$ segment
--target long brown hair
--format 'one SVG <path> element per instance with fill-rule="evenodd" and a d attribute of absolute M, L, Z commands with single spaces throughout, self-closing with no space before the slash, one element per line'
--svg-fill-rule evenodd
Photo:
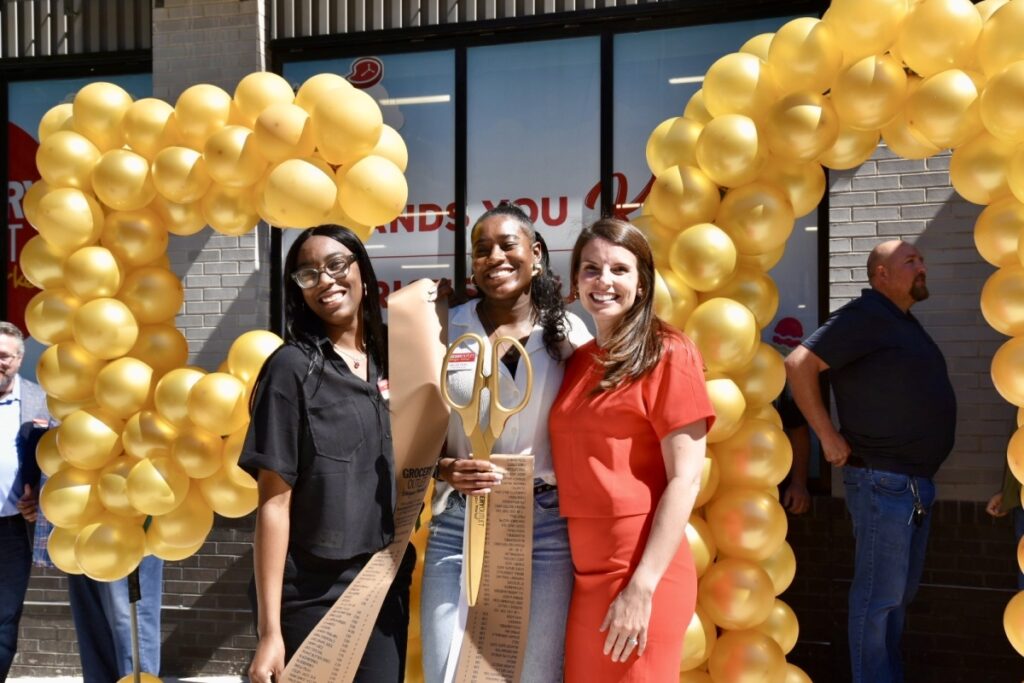
<path fill-rule="evenodd" d="M 604 355 L 599 361 L 604 366 L 604 375 L 595 391 L 599 392 L 613 389 L 624 383 L 636 380 L 654 368 L 660 359 L 662 352 L 664 325 L 654 312 L 655 267 L 650 246 L 642 232 L 632 224 L 616 218 L 605 218 L 597 221 L 582 231 L 573 248 L 571 260 L 572 294 L 578 295 L 578 277 L 581 266 L 581 253 L 586 244 L 597 238 L 626 249 L 636 257 L 639 278 L 637 295 L 633 305 L 624 315 L 603 345 Z"/>

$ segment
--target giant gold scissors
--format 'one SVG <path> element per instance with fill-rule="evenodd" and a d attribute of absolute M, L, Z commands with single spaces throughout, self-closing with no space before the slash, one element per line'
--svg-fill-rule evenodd
<path fill-rule="evenodd" d="M 474 459 L 489 460 L 493 446 L 502 432 L 509 417 L 522 411 L 529 400 L 532 390 L 533 374 L 531 361 L 523 346 L 517 339 L 507 336 L 497 337 L 491 346 L 490 374 L 485 376 L 485 341 L 480 335 L 469 333 L 462 335 L 449 346 L 441 371 L 442 398 L 461 416 L 464 431 L 471 444 L 471 454 Z M 464 563 L 468 603 L 471 607 L 476 603 L 482 572 L 486 534 L 488 495 L 469 495 L 468 530 L 464 543 Z M 517 349 L 525 365 L 526 387 L 520 402 L 512 407 L 502 406 L 500 398 L 500 355 L 498 349 L 506 344 Z M 477 342 L 477 351 L 474 363 L 472 392 L 466 404 L 460 404 L 450 395 L 447 372 L 450 361 L 462 342 Z M 481 427 L 481 395 L 484 388 L 488 389 L 489 396 L 487 425 Z"/>

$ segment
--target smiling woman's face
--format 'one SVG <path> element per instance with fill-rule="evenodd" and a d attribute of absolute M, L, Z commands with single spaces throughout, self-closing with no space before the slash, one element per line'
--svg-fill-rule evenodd
<path fill-rule="evenodd" d="M 577 290 L 582 306 L 592 316 L 599 331 L 610 331 L 633 306 L 637 297 L 639 285 L 638 261 L 635 255 L 627 249 L 601 238 L 596 237 L 585 244 L 581 250 L 579 271 L 575 274 Z"/>
<path fill-rule="evenodd" d="M 529 288 L 533 275 L 534 264 L 540 263 L 540 247 L 538 243 L 532 242 L 517 221 L 506 216 L 495 215 L 486 219 L 477 226 L 473 233 L 472 270 L 476 286 L 484 297 L 495 299 L 510 299 L 520 296 Z"/>
<path fill-rule="evenodd" d="M 324 273 L 320 273 L 318 282 L 312 287 L 302 290 L 303 298 L 311 310 L 322 319 L 328 328 L 344 329 L 355 323 L 360 310 L 363 296 L 359 266 L 357 262 L 352 262 L 345 276 L 335 279 Z M 296 269 L 309 268 L 322 268 L 338 259 L 351 256 L 350 250 L 334 239 L 320 235 L 315 235 L 306 240 L 301 247 L 297 258 Z"/>

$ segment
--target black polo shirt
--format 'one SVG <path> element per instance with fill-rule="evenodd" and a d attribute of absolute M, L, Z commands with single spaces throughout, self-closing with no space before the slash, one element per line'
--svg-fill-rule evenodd
<path fill-rule="evenodd" d="M 841 433 L 852 448 L 852 454 L 861 457 L 868 467 L 918 476 L 932 476 L 951 451 L 954 440 L 956 417 L 956 400 L 942 352 L 914 316 L 899 309 L 890 299 L 872 289 L 865 289 L 861 296 L 838 310 L 802 344 L 830 365 L 828 377 L 836 399 Z"/>
<path fill-rule="evenodd" d="M 255 476 L 260 468 L 275 472 L 292 487 L 289 544 L 317 556 L 338 561 L 381 550 L 394 539 L 395 476 L 388 405 L 378 387 L 378 370 L 369 358 L 368 381 L 358 379 L 326 340 L 321 346 L 326 362 L 311 365 L 311 355 L 296 345 L 286 344 L 270 357 L 254 396 L 251 422 L 238 465 Z"/>

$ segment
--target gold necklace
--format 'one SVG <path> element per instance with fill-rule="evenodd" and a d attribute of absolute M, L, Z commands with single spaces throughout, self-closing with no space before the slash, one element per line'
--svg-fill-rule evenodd
<path fill-rule="evenodd" d="M 366 353 L 361 353 L 357 356 L 345 351 L 338 344 L 332 344 L 333 348 L 344 357 L 351 361 L 354 369 L 359 369 L 361 366 L 361 359 L 366 359 Z"/>

